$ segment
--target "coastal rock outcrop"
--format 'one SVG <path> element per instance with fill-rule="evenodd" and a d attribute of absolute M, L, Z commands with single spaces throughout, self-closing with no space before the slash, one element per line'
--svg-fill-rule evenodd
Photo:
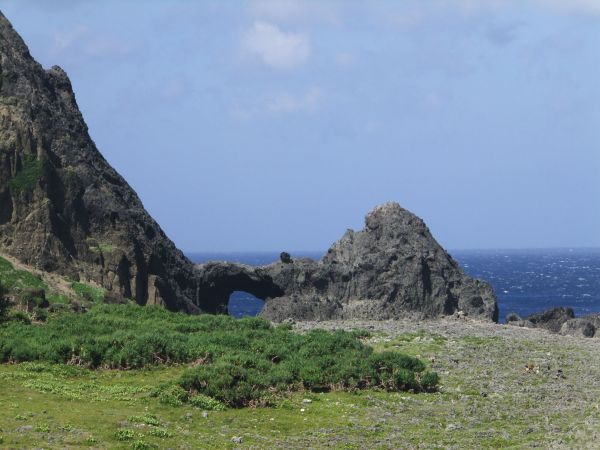
<path fill-rule="evenodd" d="M 96 148 L 77 105 L 70 81 L 65 72 L 57 66 L 45 71 L 31 56 L 27 47 L 6 18 L 0 12 L 0 251 L 11 255 L 23 262 L 45 271 L 60 273 L 76 280 L 92 281 L 123 297 L 135 299 L 139 304 L 160 304 L 170 309 L 192 312 L 201 311 L 197 288 L 197 277 L 192 263 L 179 251 L 145 210 L 139 198 L 123 178 L 109 165 Z"/>
<path fill-rule="evenodd" d="M 592 314 L 580 317 L 576 317 L 572 308 L 566 307 L 556 307 L 548 310 L 532 314 L 526 318 L 522 319 L 514 313 L 508 314 L 506 323 L 509 325 L 527 328 L 537 328 L 564 335 L 589 338 L 597 336 L 597 331 L 600 326 L 600 314 Z"/>
<path fill-rule="evenodd" d="M 339 241 L 333 244 L 321 260 L 294 259 L 292 263 L 276 263 L 262 268 L 285 293 L 282 297 L 267 299 L 262 315 L 270 320 L 281 321 L 289 318 L 307 320 L 343 319 L 350 318 L 391 319 L 409 316 L 430 317 L 448 316 L 460 311 L 469 316 L 497 322 L 498 310 L 495 295 L 488 283 L 468 277 L 454 260 L 436 241 L 423 221 L 411 212 L 392 202 L 374 208 L 365 218 L 365 228 L 361 231 L 348 230 Z"/>
<path fill-rule="evenodd" d="M 451 257 L 435 240 L 422 220 L 396 203 L 388 203 L 377 207 L 366 216 L 364 230 L 357 232 L 349 230 L 317 261 L 307 258 L 295 258 L 284 252 L 279 262 L 260 267 L 254 267 L 222 262 L 215 262 L 197 266 L 202 282 L 202 292 L 207 292 L 212 302 L 209 310 L 217 312 L 225 312 L 230 294 L 234 291 L 245 291 L 266 301 L 261 316 L 278 323 L 287 319 L 303 320 L 361 319 L 382 320 L 410 317 L 433 318 L 459 313 L 482 320 L 498 321 L 497 301 L 491 287 L 485 282 L 468 277 Z"/>
<path fill-rule="evenodd" d="M 530 322 L 537 328 L 542 328 L 556 333 L 560 331 L 564 323 L 575 317 L 573 309 L 566 307 L 556 307 L 543 312 L 535 313 L 527 317 L 525 320 Z"/>

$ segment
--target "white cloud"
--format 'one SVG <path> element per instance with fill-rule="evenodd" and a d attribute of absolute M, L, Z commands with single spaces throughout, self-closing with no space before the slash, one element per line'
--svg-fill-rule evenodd
<path fill-rule="evenodd" d="M 234 118 L 242 120 L 248 120 L 269 117 L 276 117 L 284 115 L 300 113 L 309 113 L 317 110 L 322 97 L 321 90 L 316 87 L 310 87 L 305 92 L 295 94 L 287 92 L 267 95 L 252 104 L 241 104 L 236 101 L 231 109 L 231 114 Z"/>
<path fill-rule="evenodd" d="M 600 13 L 600 0 L 507 0 L 443 0 L 446 4 L 458 6 L 464 12 L 469 13 L 478 11 L 484 9 L 493 9 L 498 10 L 508 6 L 527 4 L 532 4 L 536 6 L 552 9 L 561 12 L 591 14 L 595 15 Z"/>
<path fill-rule="evenodd" d="M 321 94 L 318 88 L 313 87 L 300 96 L 288 94 L 281 94 L 276 96 L 269 101 L 267 105 L 268 112 L 276 113 L 292 113 L 300 111 L 312 111 L 317 107 Z"/>
<path fill-rule="evenodd" d="M 600 14 L 600 0 L 536 0 L 536 3 L 556 9 L 568 12 L 591 14 Z"/>
<path fill-rule="evenodd" d="M 245 51 L 260 58 L 263 63 L 274 68 L 283 70 L 292 68 L 300 65 L 307 61 L 311 53 L 310 38 L 306 35 L 301 33 L 285 32 L 275 25 L 265 22 L 255 22 L 250 30 L 244 34 L 242 41 L 242 46 Z"/>
<path fill-rule="evenodd" d="M 71 48 L 83 37 L 88 33 L 88 28 L 82 25 L 77 25 L 74 29 L 64 32 L 56 32 L 53 37 L 53 45 L 52 49 L 53 53 L 60 53 Z"/>
<path fill-rule="evenodd" d="M 340 19 L 339 2 L 308 0 L 254 0 L 250 2 L 250 12 L 253 17 L 262 20 L 267 20 L 279 23 L 317 22 L 338 23 Z"/>
<path fill-rule="evenodd" d="M 63 55 L 67 54 L 71 57 L 78 58 L 82 57 L 87 58 L 92 58 L 105 57 L 110 58 L 127 56 L 134 50 L 130 43 L 115 38 L 111 36 L 94 33 L 87 26 L 79 25 L 68 31 L 62 31 L 54 33 L 52 45 L 50 50 L 53 55 Z"/>
<path fill-rule="evenodd" d="M 304 2 L 296 0 L 258 0 L 252 3 L 252 11 L 259 17 L 270 19 L 277 21 L 287 20 L 305 16 L 306 12 L 306 5 Z"/>
<path fill-rule="evenodd" d="M 334 60 L 336 64 L 337 65 L 341 67 L 349 67 L 353 66 L 356 62 L 356 58 L 354 54 L 349 52 L 343 52 L 336 54 Z"/>

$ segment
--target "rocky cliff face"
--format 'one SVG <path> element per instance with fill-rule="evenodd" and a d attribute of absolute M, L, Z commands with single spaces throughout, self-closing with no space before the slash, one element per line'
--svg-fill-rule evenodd
<path fill-rule="evenodd" d="M 215 305 L 220 304 L 223 311 L 232 291 L 241 289 L 267 301 L 261 315 L 275 322 L 287 319 L 308 320 L 350 319 L 359 318 L 381 320 L 414 316 L 431 318 L 454 314 L 460 311 L 472 317 L 493 321 L 498 321 L 498 310 L 495 295 L 487 283 L 467 277 L 456 263 L 435 240 L 422 220 L 396 203 L 390 203 L 374 208 L 366 217 L 364 230 L 357 232 L 348 230 L 342 238 L 331 247 L 321 260 L 301 259 L 297 260 L 284 258 L 278 263 L 259 268 L 221 263 L 212 263 L 199 266 L 205 285 L 215 286 L 210 296 Z M 232 274 L 239 280 L 235 283 Z"/>
<path fill-rule="evenodd" d="M 159 304 L 175 310 L 198 311 L 197 282 L 193 266 L 173 244 L 146 211 L 137 195 L 117 172 L 108 164 L 95 147 L 79 110 L 67 74 L 57 66 L 45 71 L 31 56 L 25 44 L 0 12 L 0 249 L 35 267 L 64 274 L 76 279 L 91 280 L 141 304 Z"/>

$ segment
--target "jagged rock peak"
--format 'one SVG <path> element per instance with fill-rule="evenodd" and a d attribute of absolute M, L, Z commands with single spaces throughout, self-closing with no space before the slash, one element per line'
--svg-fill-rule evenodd
<path fill-rule="evenodd" d="M 412 227 L 417 226 L 426 228 L 424 222 L 411 212 L 401 207 L 399 203 L 395 202 L 388 202 L 377 206 L 370 211 L 365 218 L 365 225 L 367 229 L 372 230 L 389 226 L 396 228 L 411 226 Z"/>

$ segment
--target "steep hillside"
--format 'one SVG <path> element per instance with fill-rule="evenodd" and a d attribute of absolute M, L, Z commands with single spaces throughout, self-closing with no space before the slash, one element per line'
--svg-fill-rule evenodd
<path fill-rule="evenodd" d="M 93 281 L 127 298 L 133 298 L 140 304 L 161 304 L 172 310 L 198 311 L 196 293 L 196 278 L 193 266 L 175 246 L 145 210 L 139 198 L 127 183 L 104 159 L 89 136 L 87 127 L 78 108 L 68 77 L 57 65 L 46 71 L 32 58 L 25 44 L 5 17 L 0 12 L 0 249 L 23 262 L 45 271 L 56 272 L 76 280 Z"/>

